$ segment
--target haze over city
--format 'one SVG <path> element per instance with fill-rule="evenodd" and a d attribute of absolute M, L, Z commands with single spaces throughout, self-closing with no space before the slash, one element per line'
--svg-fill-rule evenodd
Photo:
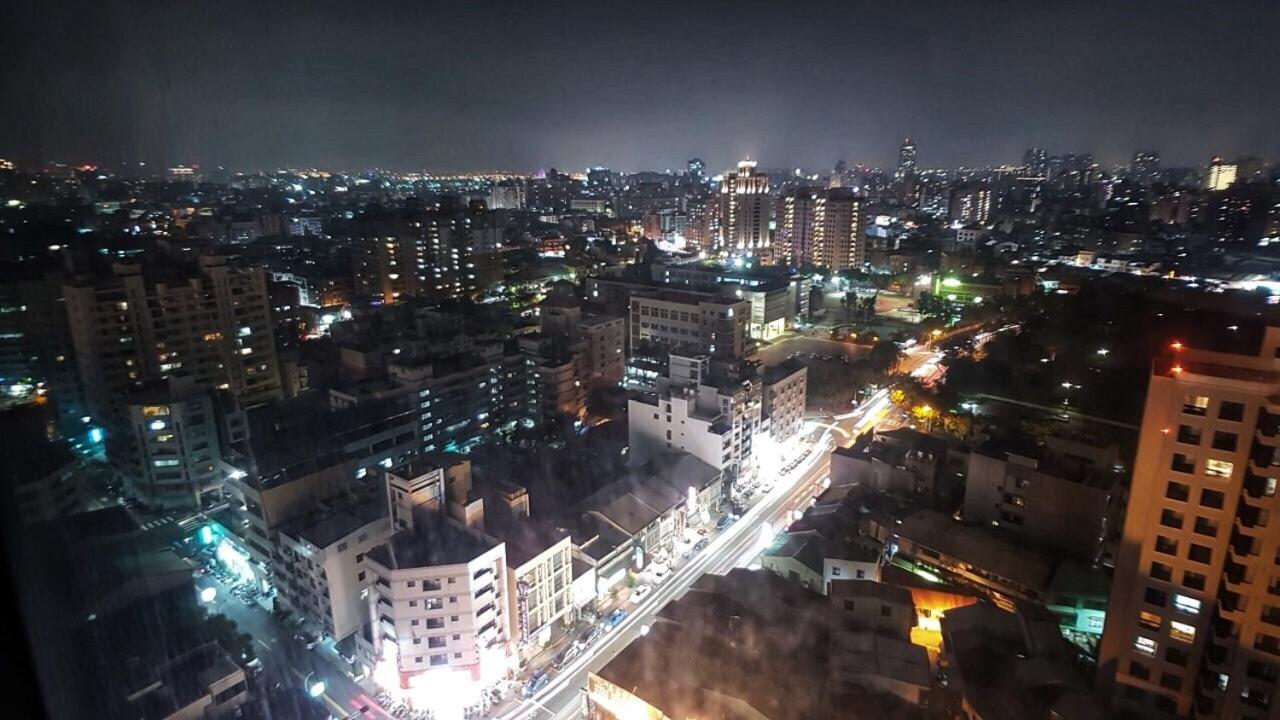
<path fill-rule="evenodd" d="M 0 156 L 32 162 L 225 166 L 237 170 L 307 167 L 444 171 L 576 169 L 599 165 L 630 171 L 678 168 L 690 157 L 703 157 L 717 170 L 749 156 L 769 167 L 829 168 L 836 160 L 890 167 L 900 137 L 916 139 L 924 167 L 1015 165 L 1028 145 L 1091 152 L 1105 165 L 1126 162 L 1134 147 L 1160 147 L 1167 164 L 1196 165 L 1211 155 L 1274 155 L 1280 148 L 1273 121 L 1280 115 L 1279 61 L 1273 47 L 1280 20 L 1269 2 L 980 3 L 958 10 L 954 3 L 556 3 L 335 3 L 331 2 L 45 3 L 9 2 L 0 36 L 9 55 L 24 59 L 0 67 Z"/>

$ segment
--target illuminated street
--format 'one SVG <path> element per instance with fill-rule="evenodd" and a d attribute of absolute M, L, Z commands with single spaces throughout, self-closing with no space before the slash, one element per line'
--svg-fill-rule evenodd
<path fill-rule="evenodd" d="M 711 541 L 707 548 L 676 570 L 628 613 L 626 619 L 585 653 L 569 663 L 535 696 L 499 716 L 503 720 L 579 717 L 586 704 L 583 695 L 588 672 L 600 669 L 643 632 L 663 606 L 684 594 L 697 578 L 706 573 L 723 573 L 735 567 L 748 567 L 772 541 L 775 534 L 786 526 L 795 511 L 802 511 L 822 489 L 822 481 L 829 476 L 831 448 L 851 442 L 851 429 L 868 427 L 889 412 L 887 391 L 872 396 L 864 406 L 823 427 L 816 423 L 810 454 L 752 505 L 740 519 Z"/>

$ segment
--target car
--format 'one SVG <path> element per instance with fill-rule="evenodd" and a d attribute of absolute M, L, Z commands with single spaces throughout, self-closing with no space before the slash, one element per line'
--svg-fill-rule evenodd
<path fill-rule="evenodd" d="M 640 585 L 632 591 L 630 598 L 633 602 L 640 602 L 648 595 L 652 588 L 650 585 Z"/>
<path fill-rule="evenodd" d="M 550 678 L 546 671 L 538 671 L 525 683 L 522 689 L 523 696 L 527 698 L 531 697 L 549 682 Z"/>
<path fill-rule="evenodd" d="M 718 519 L 716 523 L 716 530 L 723 530 L 733 523 L 733 519 L 731 515 L 725 514 Z"/>
<path fill-rule="evenodd" d="M 581 636 L 579 642 L 587 646 L 597 640 L 603 631 L 601 627 L 597 625 L 592 627 L 584 632 Z"/>
<path fill-rule="evenodd" d="M 606 630 L 611 630 L 621 623 L 627 615 L 626 611 L 622 609 L 616 609 L 604 618 L 603 625 Z"/>
<path fill-rule="evenodd" d="M 301 631 L 293 636 L 309 650 L 314 649 L 319 643 L 319 638 L 314 633 L 303 631 Z"/>
<path fill-rule="evenodd" d="M 709 542 L 706 538 L 700 540 L 693 546 L 694 552 L 699 552 L 703 550 L 708 546 Z"/>
<path fill-rule="evenodd" d="M 247 662 L 245 665 L 245 669 L 250 677 L 255 677 L 263 672 L 263 666 L 260 658 L 255 657 Z"/>

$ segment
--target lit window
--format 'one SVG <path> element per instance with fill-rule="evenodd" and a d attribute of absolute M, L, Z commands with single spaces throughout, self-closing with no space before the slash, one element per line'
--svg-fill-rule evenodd
<path fill-rule="evenodd" d="M 1196 631 L 1195 626 L 1177 621 L 1171 621 L 1169 634 L 1172 639 L 1190 643 L 1194 642 Z"/>
<path fill-rule="evenodd" d="M 1145 655 L 1154 657 L 1157 650 L 1157 643 L 1153 640 L 1139 635 L 1134 642 L 1134 649 L 1138 652 Z"/>
<path fill-rule="evenodd" d="M 1233 472 L 1233 463 L 1214 459 L 1207 459 L 1205 465 L 1205 474 L 1210 477 L 1219 478 L 1230 478 Z"/>
<path fill-rule="evenodd" d="M 1177 610 L 1184 613 L 1192 615 L 1198 615 L 1201 608 L 1201 601 L 1198 599 L 1179 594 L 1175 594 L 1174 599 L 1174 605 Z"/>
<path fill-rule="evenodd" d="M 1140 611 L 1139 622 L 1145 628 L 1158 631 L 1161 627 L 1162 619 L 1159 615 L 1146 611 Z"/>

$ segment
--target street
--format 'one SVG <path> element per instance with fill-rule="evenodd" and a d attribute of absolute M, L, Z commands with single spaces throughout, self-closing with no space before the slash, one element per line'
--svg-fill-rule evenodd
<path fill-rule="evenodd" d="M 331 658 L 322 657 L 322 649 L 307 650 L 295 637 L 292 629 L 271 617 L 270 613 L 257 604 L 249 605 L 232 595 L 229 589 L 213 576 L 206 574 L 196 578 L 197 592 L 212 586 L 216 593 L 214 600 L 206 605 L 210 612 L 225 615 L 254 638 L 255 650 L 262 661 L 263 671 L 257 680 L 259 687 L 270 688 L 277 684 L 305 688 L 309 674 L 324 682 L 325 690 L 319 698 L 335 716 L 344 717 L 367 707 L 363 717 L 375 720 L 397 720 L 394 716 L 382 711 L 372 697 L 335 665 Z M 258 698 L 264 698 L 266 693 L 257 693 Z"/>

